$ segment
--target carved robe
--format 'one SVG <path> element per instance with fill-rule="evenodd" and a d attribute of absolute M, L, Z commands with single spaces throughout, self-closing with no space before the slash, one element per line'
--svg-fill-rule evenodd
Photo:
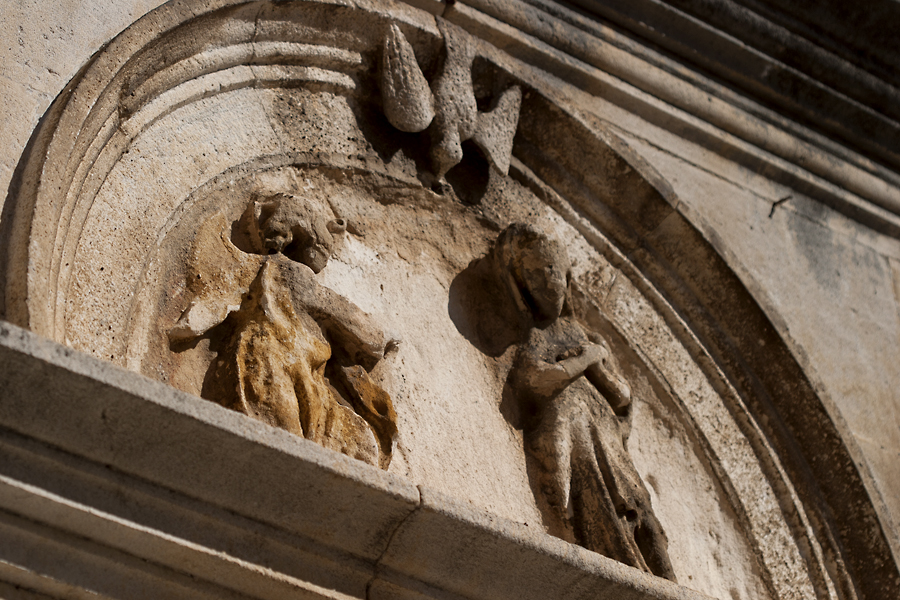
<path fill-rule="evenodd" d="M 662 528 L 652 512 L 649 495 L 625 447 L 628 428 L 626 417 L 617 416 L 607 399 L 586 375 L 578 375 L 551 398 L 536 402 L 534 426 L 525 433 L 528 450 L 541 465 L 541 490 L 562 519 L 571 523 L 578 543 L 592 550 L 630 565 L 674 580 L 674 574 L 666 552 L 667 542 Z M 545 329 L 532 328 L 527 343 L 520 348 L 513 375 L 519 390 L 535 398 L 543 394 L 545 390 L 533 390 L 535 374 L 555 369 L 570 349 L 590 342 L 579 324 L 570 318 L 562 317 Z"/>
<path fill-rule="evenodd" d="M 312 269 L 276 254 L 266 258 L 237 311 L 228 318 L 233 330 L 217 360 L 214 376 L 223 388 L 223 404 L 235 403 L 229 407 L 348 455 L 374 465 L 379 465 L 379 445 L 373 431 L 364 419 L 342 401 L 325 376 L 325 367 L 332 354 L 329 336 L 352 350 L 357 360 L 373 362 L 381 358 L 384 346 L 383 334 L 359 308 L 341 296 L 315 282 Z"/>

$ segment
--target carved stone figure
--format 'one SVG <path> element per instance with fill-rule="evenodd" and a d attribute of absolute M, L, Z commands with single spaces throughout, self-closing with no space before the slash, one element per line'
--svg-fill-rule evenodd
<path fill-rule="evenodd" d="M 332 251 L 334 236 L 346 227 L 342 220 L 330 219 L 321 209 L 291 196 L 279 194 L 251 203 L 243 219 L 252 253 L 243 254 L 225 238 L 231 254 L 239 256 L 238 275 L 225 285 L 211 285 L 191 303 L 167 334 L 174 347 L 219 328 L 220 347 L 204 388 L 204 395 L 240 412 L 366 462 L 388 468 L 397 421 L 390 396 L 369 378 L 368 373 L 398 342 L 389 340 L 371 317 L 347 299 L 318 283 L 314 275 L 324 268 Z"/>
<path fill-rule="evenodd" d="M 445 50 L 441 66 L 429 89 L 409 43 L 396 25 L 391 25 L 384 41 L 380 82 L 385 113 L 390 123 L 399 130 L 414 133 L 428 130 L 431 142 L 431 155 L 433 174 L 440 183 L 448 171 L 463 159 L 462 143 L 470 139 L 481 148 L 492 165 L 504 175 L 508 173 L 513 140 L 517 126 L 522 97 L 521 87 L 515 85 L 507 89 L 495 99 L 489 111 L 483 112 L 478 110 L 472 77 L 472 70 L 475 54 L 466 33 L 451 23 L 438 19 L 438 26 L 444 39 Z"/>
<path fill-rule="evenodd" d="M 526 224 L 513 224 L 500 234 L 493 252 L 494 268 L 518 309 L 523 329 L 527 331 L 527 340 L 519 347 L 509 381 L 524 414 L 531 416 L 525 432 L 527 448 L 540 465 L 540 487 L 549 504 L 572 526 L 577 542 L 589 549 L 663 577 L 676 580 L 668 556 L 666 535 L 651 509 L 650 498 L 625 448 L 631 389 L 615 369 L 608 348 L 600 337 L 584 330 L 569 309 L 568 292 L 569 259 L 562 244 Z"/>

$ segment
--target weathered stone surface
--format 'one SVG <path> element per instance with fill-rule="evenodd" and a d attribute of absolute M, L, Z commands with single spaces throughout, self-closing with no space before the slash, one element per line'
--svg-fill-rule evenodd
<path fill-rule="evenodd" d="M 413 50 L 408 41 L 396 25 L 391 25 L 385 39 L 382 54 L 380 87 L 386 117 L 393 126 L 404 132 L 420 132 L 425 130 L 431 123 L 435 116 L 434 97 L 428 84 L 418 64 Z"/>
<path fill-rule="evenodd" d="M 430 90 L 419 67 L 415 54 L 398 28 L 392 26 L 384 42 L 380 76 L 382 100 L 387 120 L 400 131 L 418 133 L 428 128 L 431 147 L 431 168 L 435 186 L 446 186 L 445 174 L 463 160 L 463 144 L 471 139 L 485 153 L 491 165 L 504 175 L 508 174 L 509 163 L 521 105 L 521 88 L 515 85 L 495 96 L 489 111 L 479 112 L 472 75 L 475 56 L 473 45 L 469 37 L 446 21 L 437 20 L 443 41 L 444 51 Z"/>
<path fill-rule="evenodd" d="M 604 106 L 603 112 L 618 113 L 605 118 L 609 123 L 629 122 L 628 130 L 650 132 L 654 126 L 746 167 L 772 181 L 802 193 L 890 237 L 900 236 L 896 189 L 900 181 L 897 173 L 804 127 L 659 53 L 647 50 L 626 35 L 553 2 L 541 0 L 498 2 L 494 0 L 476 0 L 447 9 L 445 17 L 486 38 L 501 42 L 505 51 L 573 85 L 564 97 L 579 97 L 578 104 Z"/>
<path fill-rule="evenodd" d="M 719 0 L 715 2 L 612 2 L 602 6 L 582 0 L 574 0 L 576 4 L 666 48 L 675 57 L 697 64 L 765 104 L 855 148 L 896 170 L 900 165 L 895 140 L 899 126 L 900 75 L 895 67 L 899 50 L 891 30 L 900 20 L 900 12 L 892 2 L 872 2 L 864 8 L 844 5 L 838 2 Z"/>
<path fill-rule="evenodd" d="M 520 221 L 561 240 L 573 262 L 569 291 L 573 313 L 565 328 L 606 343 L 556 360 L 614 357 L 622 392 L 609 409 L 631 410 L 621 457 L 644 487 L 640 503 L 667 534 L 671 568 L 655 569 L 689 587 L 722 598 L 884 597 L 897 589 L 896 452 L 893 353 L 898 322 L 896 179 L 849 152 L 769 114 L 723 89 L 560 7 L 484 1 L 431 6 L 443 19 L 389 2 L 247 2 L 170 3 L 126 31 L 83 69 L 45 117 L 25 153 L 20 139 L 4 150 L 18 169 L 1 216 L 3 315 L 44 335 L 226 406 L 252 392 L 247 415 L 270 403 L 303 412 L 305 381 L 346 417 L 318 442 L 380 466 L 420 487 L 373 521 L 394 524 L 334 541 L 326 531 L 350 526 L 345 513 L 299 517 L 288 494 L 265 495 L 240 478 L 268 478 L 293 469 L 321 480 L 317 465 L 335 463 L 362 487 L 334 487 L 333 493 L 365 496 L 384 482 L 365 466 L 309 445 L 310 459 L 290 454 L 299 438 L 207 404 L 195 414 L 190 402 L 101 393 L 86 414 L 47 425 L 55 391 L 44 413 L 20 400 L 3 405 L 14 442 L 3 442 L 10 455 L 51 445 L 95 462 L 124 465 L 127 482 L 103 488 L 131 495 L 144 482 L 274 527 L 251 539 L 269 549 L 258 556 L 229 554 L 237 543 L 178 537 L 199 529 L 172 512 L 155 522 L 173 541 L 120 522 L 82 549 L 77 539 L 115 522 L 70 504 L 66 489 L 90 490 L 88 483 L 9 484 L 8 548 L 57 548 L 37 580 L 48 595 L 63 595 L 66 586 L 106 585 L 102 592 L 126 597 L 129 577 L 146 582 L 147 597 L 251 595 L 428 597 L 513 595 L 531 576 L 532 552 L 583 557 L 571 581 L 558 561 L 536 570 L 538 580 L 552 571 L 562 587 L 539 588 L 543 598 L 571 585 L 604 586 L 619 576 L 603 568 L 584 579 L 597 557 L 544 534 L 591 546 L 559 510 L 565 493 L 544 493 L 523 404 L 516 348 L 537 347 L 503 322 L 516 311 L 499 302 L 488 259 L 498 232 Z M 50 565 L 66 556 L 110 578 L 58 583 Z M 382 538 L 411 536 L 431 512 L 442 515 L 421 537 L 446 543 L 413 552 Z M 315 541 L 301 560 L 270 548 L 283 532 Z M 385 87 L 386 32 L 407 76 Z M 351 320 L 374 339 L 368 354 L 339 335 Z M 241 347 L 235 339 L 287 315 L 288 326 Z M 216 443 L 238 468 L 201 470 Z M 471 504 L 479 517 L 430 499 L 431 489 Z M 304 435 L 309 430 L 271 411 L 257 418 Z M 151 460 L 151 443 L 128 442 L 171 435 L 177 440 Z M 474 546 L 466 523 L 508 518 L 497 529 L 479 524 Z M 312 565 L 295 572 L 268 570 L 271 560 Z M 390 112 L 414 98 L 411 125 Z M 691 594 L 657 581 L 650 594 Z M 206 583 L 191 583 L 180 574 L 185 563 Z M 92 370 L 73 389 L 104 382 Z M 524 570 L 502 566 L 522 550 Z M 276 442 L 246 444 L 246 431 Z M 428 81 L 437 101 L 430 120 L 427 99 Z M 258 201 L 277 197 L 296 199 L 276 207 Z M 251 301 L 265 279 L 273 292 Z M 879 411 L 856 401 L 862 393 Z"/>
<path fill-rule="evenodd" d="M 161 4 L 164 0 L 138 0 L 126 3 L 110 0 L 98 2 L 71 0 L 50 4 L 29 0 L 4 4 L 0 34 L 0 127 L 5 133 L 0 152 L 0 195 L 5 199 L 17 163 L 35 127 L 53 100 L 97 50 L 140 17 Z"/>
<path fill-rule="evenodd" d="M 421 507 L 406 520 L 395 535 L 396 546 L 391 545 L 382 562 L 386 570 L 406 572 L 427 584 L 439 585 L 463 597 L 483 597 L 486 593 L 501 599 L 537 597 L 536 590 L 553 597 L 589 598 L 609 596 L 636 600 L 644 594 L 672 600 L 695 597 L 695 593 L 667 581 L 653 577 L 555 539 L 548 539 L 525 524 L 508 522 L 474 510 L 469 506 L 421 487 Z M 429 573 L 438 568 L 451 574 L 446 581 L 435 581 Z M 395 591 L 388 586 L 378 586 L 379 597 L 389 597 Z"/>
<path fill-rule="evenodd" d="M 477 125 L 473 140 L 485 153 L 493 166 L 504 175 L 508 173 L 514 138 L 518 122 L 522 92 L 520 87 L 514 86 L 503 92 L 498 98 L 495 105 L 489 111 L 479 113 Z"/>
<path fill-rule="evenodd" d="M 665 578 L 676 580 L 669 557 L 667 537 L 652 510 L 650 497 L 625 448 L 631 424 L 631 390 L 618 369 L 605 341 L 595 332 L 587 333 L 575 316 L 569 285 L 571 264 L 562 243 L 524 223 L 514 223 L 501 232 L 491 252 L 495 274 L 507 297 L 497 298 L 497 302 L 513 302 L 516 316 L 521 340 L 508 380 L 523 418 L 526 447 L 539 465 L 538 487 L 558 517 L 572 531 L 575 541 L 587 548 Z"/>
<path fill-rule="evenodd" d="M 700 600 L 703 596 L 671 584 L 655 582 L 642 573 L 523 526 L 458 503 L 299 438 L 5 324 L 0 324 L 0 453 L 0 523 L 3 566 L 0 577 L 12 584 L 60 598 L 93 593 L 113 598 L 346 598 L 382 597 L 386 589 L 394 597 L 542 598 L 558 596 L 587 599 L 608 588 L 622 598 Z M 10 596 L 30 598 L 29 591 Z"/>
<path fill-rule="evenodd" d="M 386 469 L 390 462 L 397 430 L 395 413 L 389 395 L 372 380 L 368 373 L 400 341 L 388 339 L 372 318 L 353 303 L 320 284 L 316 279 L 335 250 L 335 237 L 346 231 L 346 220 L 336 219 L 328 207 L 283 193 L 251 200 L 230 236 L 241 248 L 227 238 L 223 225 L 211 231 L 213 248 L 201 246 L 189 259 L 197 276 L 188 275 L 186 286 L 195 296 L 167 334 L 170 350 L 178 354 L 204 338 L 217 344 L 217 358 L 206 372 L 201 393 L 207 399 L 363 461 Z M 197 264 L 217 260 L 219 273 L 211 273 Z"/>

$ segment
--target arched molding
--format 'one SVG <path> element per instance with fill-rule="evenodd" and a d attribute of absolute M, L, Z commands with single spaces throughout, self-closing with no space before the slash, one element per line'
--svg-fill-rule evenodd
<path fill-rule="evenodd" d="M 878 505 L 845 431 L 768 315 L 720 253 L 721 246 L 691 225 L 669 185 L 604 125 L 579 113 L 531 68 L 483 41 L 473 39 L 486 82 L 515 81 L 525 89 L 510 175 L 557 211 L 642 292 L 721 400 L 718 413 L 681 401 L 684 418 L 697 432 L 704 453 L 755 543 L 776 596 L 789 597 L 795 565 L 818 597 L 879 598 L 900 595 L 900 581 Z M 246 88 L 324 90 L 347 99 L 353 110 L 379 110 L 375 76 L 383 30 L 397 22 L 411 42 L 426 73 L 434 69 L 443 43 L 433 16 L 388 2 L 250 2 L 222 0 L 215 2 L 170 2 L 144 17 L 103 49 L 64 90 L 43 118 L 18 166 L 12 195 L 4 206 L 3 264 L 0 269 L 5 319 L 66 344 L 67 310 L 79 245 L 95 199 L 110 174 L 144 132 L 181 108 Z M 384 161 L 386 148 L 370 149 L 382 162 L 364 156 L 362 142 L 290 147 L 290 138 L 271 125 L 273 137 L 228 168 L 251 168 L 256 160 L 272 165 L 338 164 L 416 183 L 419 164 Z M 162 212 L 143 251 L 151 257 L 187 194 Z M 778 510 L 755 505 L 750 482 L 764 484 Z M 129 279 L 132 287 L 121 303 L 137 302 L 143 281 L 140 269 Z M 189 188 L 196 189 L 226 172 L 214 166 Z M 666 382 L 658 358 L 646 347 L 638 350 Z M 781 574 L 777 563 L 786 556 L 799 562 Z M 780 532 L 775 551 L 766 546 L 772 527 Z M 747 452 L 727 455 L 745 443 Z M 621 332 L 632 341 L 636 332 Z"/>

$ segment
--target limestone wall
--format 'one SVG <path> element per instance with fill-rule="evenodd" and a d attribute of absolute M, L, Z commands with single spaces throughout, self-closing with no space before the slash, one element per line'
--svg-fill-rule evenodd
<path fill-rule="evenodd" d="M 777 329 L 846 438 L 881 513 L 895 556 L 900 556 L 900 368 L 900 239 L 888 229 L 879 232 L 822 198 L 858 198 L 830 181 L 806 175 L 802 159 L 793 163 L 725 130 L 763 128 L 739 109 L 712 126 L 709 114 L 674 107 L 671 98 L 662 100 L 572 58 L 557 48 L 546 49 L 529 23 L 528 9 L 486 17 L 465 4 L 494 6 L 491 2 L 461 3 L 450 16 L 470 32 L 509 50 L 516 60 L 527 62 L 531 49 L 540 48 L 544 58 L 535 61 L 534 77 L 549 81 L 589 119 L 596 119 L 616 133 L 671 186 L 678 208 L 734 271 Z M 17 191 L 16 169 L 42 116 L 64 87 L 105 43 L 162 2 L 155 0 L 103 0 L 48 3 L 31 0 L 8 0 L 0 9 L 0 128 L 5 134 L 0 145 L 0 199 Z M 840 152 L 830 153 L 799 141 L 795 155 L 809 154 L 809 162 L 835 160 L 836 172 L 853 162 L 834 159 Z M 888 180 L 872 182 L 882 196 L 900 198 L 900 189 Z M 555 68 L 557 61 L 578 63 L 569 70 Z M 0 233 L 9 217 L 9 209 L 0 212 Z M 695 87 L 685 94 L 701 97 L 708 92 Z M 766 129 L 760 137 L 775 136 Z M 683 93 L 671 87 L 673 97 Z"/>
<path fill-rule="evenodd" d="M 737 161 L 647 123 L 602 100 L 583 95 L 584 108 L 620 126 L 641 153 L 672 183 L 696 226 L 709 235 L 781 329 L 780 333 L 793 342 L 796 354 L 847 423 L 896 521 L 900 521 L 900 368 L 897 362 L 900 334 L 900 240 L 876 233 L 787 186 L 775 183 Z M 0 26 L 0 125 L 5 134 L 0 154 L 0 188 L 8 193 L 17 164 L 37 123 L 58 93 L 100 47 L 142 15 L 162 3 L 157 0 L 119 0 L 47 2 L 11 0 L 3 5 Z"/>
<path fill-rule="evenodd" d="M 94 53 L 134 21 L 163 2 L 156 0 L 137 0 L 125 2 L 110 0 L 96 2 L 75 0 L 62 2 L 48 3 L 31 0 L 11 0 L 0 7 L 2 15 L 0 26 L 0 82 L 0 128 L 5 133 L 0 162 L 0 188 L 5 198 L 16 165 L 29 140 L 31 133 L 53 100 Z"/>

